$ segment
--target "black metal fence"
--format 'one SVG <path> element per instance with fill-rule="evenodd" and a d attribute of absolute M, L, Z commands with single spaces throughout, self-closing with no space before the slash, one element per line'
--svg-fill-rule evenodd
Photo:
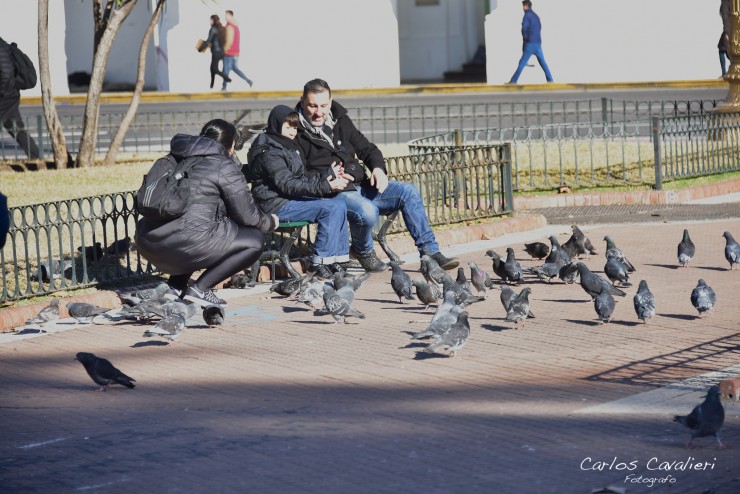
<path fill-rule="evenodd" d="M 136 278 L 157 272 L 156 268 L 139 255 L 133 242 L 138 215 L 134 202 L 134 191 L 10 208 L 11 223 L 6 245 L 0 252 L 0 261 L 3 267 L 0 303 L 26 298 L 67 289 Z M 431 224 L 436 226 L 501 215 L 512 211 L 512 197 L 509 147 L 505 146 L 472 146 L 468 149 L 386 159 L 391 179 L 413 182 L 419 189 Z M 406 231 L 398 219 L 389 232 Z M 281 243 L 281 238 L 270 238 L 268 242 Z"/>

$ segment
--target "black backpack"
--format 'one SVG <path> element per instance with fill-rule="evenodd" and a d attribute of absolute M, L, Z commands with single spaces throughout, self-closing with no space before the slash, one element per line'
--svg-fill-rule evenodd
<path fill-rule="evenodd" d="M 201 160 L 200 156 L 187 157 L 178 163 L 172 155 L 168 154 L 155 162 L 149 172 L 144 176 L 142 184 L 136 195 L 136 207 L 140 215 L 148 219 L 156 221 L 169 221 L 184 215 L 190 203 L 190 188 L 189 171 Z"/>
<path fill-rule="evenodd" d="M 15 69 L 15 85 L 18 90 L 24 90 L 34 88 L 37 83 L 37 74 L 34 65 L 28 56 L 13 42 L 9 44 L 11 56 Z"/>

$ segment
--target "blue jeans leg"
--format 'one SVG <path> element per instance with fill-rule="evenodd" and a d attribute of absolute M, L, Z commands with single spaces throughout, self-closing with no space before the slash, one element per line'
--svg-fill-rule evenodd
<path fill-rule="evenodd" d="M 246 82 L 251 86 L 253 82 L 250 78 L 243 73 L 238 66 L 238 56 L 233 56 L 235 57 L 227 57 L 232 59 L 232 65 L 231 67 L 234 72 Z"/>
<path fill-rule="evenodd" d="M 311 198 L 290 200 L 276 213 L 282 222 L 303 221 L 309 221 L 318 225 L 314 247 L 316 252 L 312 259 L 312 264 L 331 264 L 335 262 L 344 262 L 349 260 L 349 235 L 347 225 L 347 209 L 343 200 L 336 198 Z"/>
<path fill-rule="evenodd" d="M 431 254 L 439 252 L 439 247 L 429 223 L 421 197 L 416 187 L 410 183 L 395 181 L 389 181 L 388 186 L 381 195 L 375 187 L 365 184 L 361 188 L 361 195 L 375 205 L 380 214 L 387 215 L 400 210 L 409 233 L 414 240 L 416 246 L 420 253 L 427 251 Z"/>
<path fill-rule="evenodd" d="M 516 83 L 531 56 L 535 55 L 539 63 L 545 73 L 547 81 L 552 81 L 553 79 L 548 66 L 545 61 L 543 52 L 541 47 L 541 43 L 526 43 L 523 48 L 523 52 L 516 71 L 510 80 L 511 83 Z"/>
<path fill-rule="evenodd" d="M 234 57 L 225 56 L 223 60 L 223 72 L 226 77 L 228 77 L 230 72 L 233 70 L 234 64 Z M 222 89 L 226 89 L 228 83 L 224 80 L 222 85 Z"/>
<path fill-rule="evenodd" d="M 541 45 L 540 43 L 534 43 L 534 54 L 537 59 L 539 64 L 545 73 L 546 79 L 548 82 L 552 82 L 553 78 L 550 71 L 548 66 L 545 60 Z"/>
<path fill-rule="evenodd" d="M 379 213 L 378 207 L 372 201 L 365 199 L 359 191 L 346 191 L 337 195 L 337 198 L 343 201 L 346 207 L 353 250 L 357 253 L 363 255 L 373 252 L 373 243 L 372 232 L 373 228 L 378 221 Z"/>

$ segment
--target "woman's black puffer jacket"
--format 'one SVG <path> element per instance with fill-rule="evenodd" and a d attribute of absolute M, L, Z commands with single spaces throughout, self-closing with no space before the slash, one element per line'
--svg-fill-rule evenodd
<path fill-rule="evenodd" d="M 224 147 L 215 141 L 206 137 L 178 134 L 171 140 L 171 153 L 178 162 L 189 156 L 202 156 L 201 161 L 190 170 L 190 203 L 184 215 L 166 223 L 160 223 L 142 218 L 137 225 L 136 244 L 139 252 L 159 269 L 169 274 L 183 274 L 211 266 L 221 260 L 235 237 L 239 226 L 254 227 L 264 234 L 277 228 L 272 216 L 263 212 L 255 203 L 239 167 L 228 155 Z"/>

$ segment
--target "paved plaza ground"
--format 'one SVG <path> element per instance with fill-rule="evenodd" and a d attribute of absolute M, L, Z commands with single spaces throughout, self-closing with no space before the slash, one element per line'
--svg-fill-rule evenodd
<path fill-rule="evenodd" d="M 71 319 L 58 324 L 67 330 L 35 336 L 4 335 L 0 347 L 0 421 L 0 492 L 117 492 L 372 493 L 585 493 L 610 484 L 634 493 L 651 492 L 730 494 L 740 492 L 740 403 L 726 402 L 727 415 L 722 437 L 728 449 L 718 450 L 710 438 L 698 439 L 693 450 L 683 448 L 690 434 L 671 419 L 698 404 L 709 383 L 729 375 L 740 376 L 739 271 L 730 271 L 723 255 L 725 229 L 740 237 L 740 218 L 708 221 L 655 222 L 583 226 L 599 253 L 584 262 L 596 272 L 604 269 L 604 235 L 610 235 L 638 268 L 626 298 L 619 299 L 613 323 L 599 325 L 589 296 L 577 285 L 529 281 L 533 318 L 519 331 L 505 321 L 498 290 L 491 291 L 488 300 L 469 306 L 472 337 L 456 357 L 421 358 L 420 345 L 411 343 L 406 332 L 422 329 L 433 314 L 412 301 L 401 305 L 389 285 L 390 273 L 375 274 L 357 293 L 356 306 L 368 316 L 357 324 L 342 325 L 263 289 L 220 291 L 229 300 L 225 325 L 209 329 L 196 317 L 172 347 L 142 337 L 143 325 L 127 323 L 76 326 Z M 523 241 L 544 240 L 553 233 L 564 242 L 570 233 L 569 225 L 552 225 L 535 231 L 457 246 L 449 251 L 492 272 L 485 249 L 512 246 L 524 266 L 536 265 L 523 251 Z M 74 357 L 81 350 L 107 358 L 137 381 L 136 389 L 117 388 L 100 394 Z M 641 279 L 647 280 L 657 299 L 657 315 L 648 326 L 637 321 L 631 300 Z M 699 320 L 688 298 L 700 277 L 713 287 L 719 298 L 715 312 Z M 689 269 L 677 269 L 676 248 L 685 227 L 698 247 Z M 421 277 L 412 255 L 403 267 L 414 277 Z M 632 480 L 663 479 L 663 484 L 624 482 L 628 474 Z"/>

